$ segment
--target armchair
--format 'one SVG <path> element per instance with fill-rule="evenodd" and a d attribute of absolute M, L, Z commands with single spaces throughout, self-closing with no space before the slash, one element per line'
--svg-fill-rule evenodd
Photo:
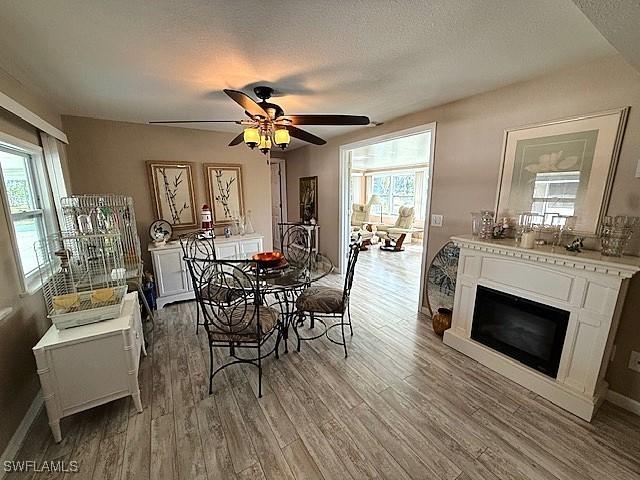
<path fill-rule="evenodd" d="M 368 245 L 370 245 L 373 239 L 375 232 L 367 228 L 369 221 L 370 212 L 373 198 L 365 204 L 352 203 L 351 222 L 351 235 L 352 241 L 359 238 L 361 241 L 361 249 L 366 250 Z"/>
<path fill-rule="evenodd" d="M 402 245 L 406 238 L 407 234 L 420 232 L 422 230 L 413 227 L 415 216 L 415 207 L 401 206 L 399 210 L 397 219 L 393 225 L 378 225 L 377 230 L 378 236 L 385 242 L 380 248 L 387 251 L 400 251 L 404 250 Z"/>
<path fill-rule="evenodd" d="M 367 204 L 363 204 L 353 203 L 352 206 L 351 223 L 352 231 L 357 231 L 361 229 L 365 223 L 369 221 L 369 217 L 372 204 L 370 200 Z"/>

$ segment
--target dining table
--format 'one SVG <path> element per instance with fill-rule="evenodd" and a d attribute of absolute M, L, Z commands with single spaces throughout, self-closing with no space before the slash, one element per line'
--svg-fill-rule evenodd
<path fill-rule="evenodd" d="M 245 270 L 251 284 L 255 285 L 256 277 L 258 281 L 259 297 L 258 301 L 271 307 L 277 306 L 283 321 L 283 328 L 282 333 L 285 346 L 285 353 L 288 353 L 288 336 L 289 328 L 297 314 L 295 303 L 299 295 L 308 287 L 326 277 L 334 271 L 335 267 L 330 258 L 321 253 L 312 253 L 303 261 L 284 261 L 272 267 L 252 260 L 251 256 L 240 254 L 224 259 L 238 261 L 248 261 Z M 247 288 L 252 288 L 247 281 Z"/>

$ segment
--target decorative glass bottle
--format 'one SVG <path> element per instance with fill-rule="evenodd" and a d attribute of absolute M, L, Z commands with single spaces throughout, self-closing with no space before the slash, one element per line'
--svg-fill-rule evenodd
<path fill-rule="evenodd" d="M 483 239 L 491 239 L 493 235 L 494 221 L 494 212 L 487 210 L 483 210 L 480 212 L 481 216 L 481 224 L 479 236 Z"/>
<path fill-rule="evenodd" d="M 255 231 L 251 221 L 251 210 L 248 210 L 246 214 L 245 219 L 244 233 L 247 234 L 251 234 L 255 233 Z"/>

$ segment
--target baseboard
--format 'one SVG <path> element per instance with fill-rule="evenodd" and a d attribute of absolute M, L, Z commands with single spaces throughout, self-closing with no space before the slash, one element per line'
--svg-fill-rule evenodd
<path fill-rule="evenodd" d="M 0 480 L 4 480 L 6 473 L 2 467 L 5 460 L 14 460 L 22 445 L 33 423 L 39 414 L 43 407 L 44 403 L 41 390 L 40 389 L 18 427 L 11 438 L 0 459 Z"/>
<path fill-rule="evenodd" d="M 607 394 L 607 400 L 617 406 L 636 414 L 636 415 L 640 415 L 640 401 L 630 398 L 616 392 L 609 390 Z"/>

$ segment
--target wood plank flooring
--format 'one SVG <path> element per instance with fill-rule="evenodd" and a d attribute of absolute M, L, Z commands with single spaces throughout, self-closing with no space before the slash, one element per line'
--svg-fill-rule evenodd
<path fill-rule="evenodd" d="M 228 369 L 214 381 L 215 394 L 208 396 L 208 348 L 204 334 L 195 336 L 193 302 L 177 304 L 158 312 L 155 328 L 148 336 L 150 355 L 142 360 L 140 375 L 144 412 L 138 415 L 128 398 L 62 420 L 63 443 L 53 444 L 44 413 L 35 422 L 18 458 L 38 462 L 56 460 L 79 461 L 79 473 L 11 473 L 7 478 L 34 479 L 216 479 L 495 479 L 640 479 L 640 418 L 606 403 L 590 425 L 447 347 L 432 332 L 428 318 L 416 312 L 421 251 L 413 246 L 402 253 L 386 253 L 374 248 L 360 255 L 352 297 L 354 333 L 349 345 L 349 358 L 344 360 L 341 347 L 324 340 L 303 344 L 302 350 L 266 360 L 262 399 L 257 399 L 257 370 L 249 365 Z M 343 280 L 337 275 L 325 280 L 327 284 L 340 285 Z M 226 353 L 218 352 L 214 362 L 222 362 Z"/>

